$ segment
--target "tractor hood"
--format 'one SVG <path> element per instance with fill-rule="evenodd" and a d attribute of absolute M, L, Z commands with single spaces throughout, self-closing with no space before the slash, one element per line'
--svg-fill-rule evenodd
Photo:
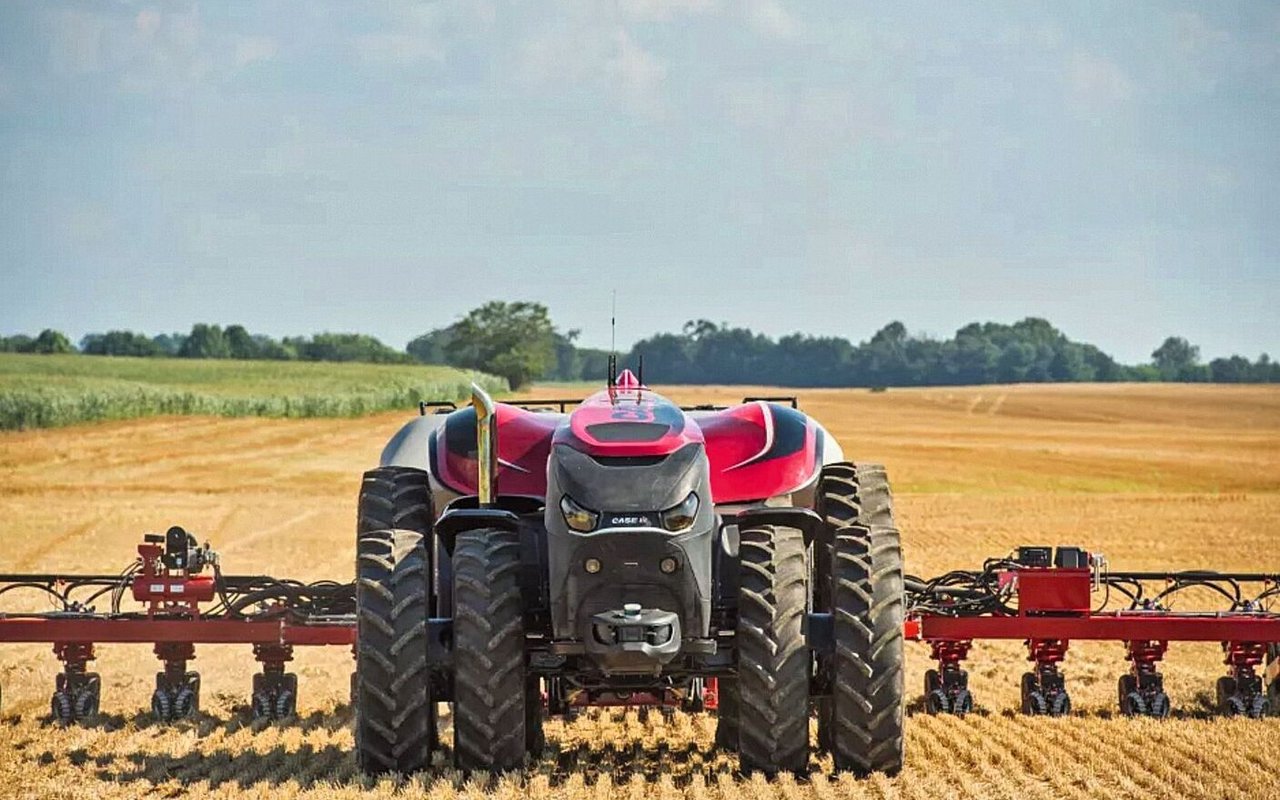
<path fill-rule="evenodd" d="M 585 399 L 569 418 L 568 425 L 558 428 L 554 441 L 555 445 L 565 445 L 591 456 L 610 457 L 662 457 L 670 455 L 692 444 L 700 444 L 704 441 L 701 429 L 674 403 L 638 384 L 628 370 L 619 375 L 618 383 Z"/>

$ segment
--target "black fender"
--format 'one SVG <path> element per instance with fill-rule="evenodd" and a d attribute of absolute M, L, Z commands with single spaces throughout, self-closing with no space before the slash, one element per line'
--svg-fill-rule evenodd
<path fill-rule="evenodd" d="M 795 507 L 769 507 L 765 506 L 746 509 L 732 516 L 725 517 L 722 523 L 726 525 L 736 525 L 739 529 L 763 526 L 777 526 L 801 530 L 806 547 L 821 537 L 824 525 L 824 520 L 811 509 Z"/>
<path fill-rule="evenodd" d="M 490 507 L 480 507 L 478 497 L 473 494 L 457 498 L 448 504 L 435 522 L 435 531 L 448 553 L 452 557 L 457 535 L 462 531 L 489 528 L 519 531 L 523 524 L 521 517 L 541 511 L 543 503 L 541 499 L 512 495 L 499 495 Z"/>
<path fill-rule="evenodd" d="M 499 495 L 491 506 L 480 507 L 477 495 L 458 497 L 448 504 L 435 523 L 435 534 L 448 560 L 442 558 L 441 582 L 452 582 L 451 562 L 458 534 L 466 531 L 493 528 L 519 533 L 522 567 L 520 581 L 526 612 L 526 630 L 537 633 L 548 626 L 547 613 L 549 598 L 546 530 L 543 524 L 543 499 L 516 495 Z M 452 610 L 452 585 L 437 587 L 440 592 L 448 595 L 448 608 Z"/>

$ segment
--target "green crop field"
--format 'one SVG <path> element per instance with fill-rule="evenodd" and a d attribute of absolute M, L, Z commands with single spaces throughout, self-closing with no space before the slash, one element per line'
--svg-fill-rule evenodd
<path fill-rule="evenodd" d="M 466 394 L 472 380 L 490 391 L 506 391 L 505 382 L 492 376 L 440 366 L 345 363 L 205 360 L 48 355 L 0 354 L 0 430 L 52 427 L 95 421 L 175 414 L 284 417 L 344 417 L 413 406 L 422 399 L 458 399 Z"/>

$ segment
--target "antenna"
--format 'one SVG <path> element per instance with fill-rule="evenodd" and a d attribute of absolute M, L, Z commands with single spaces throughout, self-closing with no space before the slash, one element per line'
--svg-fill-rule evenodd
<path fill-rule="evenodd" d="M 616 303 L 617 293 L 615 288 L 612 292 L 611 319 L 611 353 L 616 354 Z"/>
<path fill-rule="evenodd" d="M 638 355 L 638 383 L 642 386 L 644 386 L 644 358 L 643 353 Z"/>

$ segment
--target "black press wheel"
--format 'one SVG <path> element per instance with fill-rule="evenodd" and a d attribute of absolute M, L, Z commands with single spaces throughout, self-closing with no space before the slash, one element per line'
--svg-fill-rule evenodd
<path fill-rule="evenodd" d="M 85 722 L 91 720 L 99 714 L 100 702 L 100 677 L 95 673 L 89 673 L 85 675 L 85 680 L 73 691 L 72 700 L 74 719 L 79 722 Z"/>
<path fill-rule="evenodd" d="M 1118 707 L 1121 713 L 1127 715 L 1133 715 L 1129 709 L 1129 697 L 1137 692 L 1137 682 L 1135 677 L 1131 674 L 1124 674 L 1119 677 L 1117 689 L 1118 695 Z"/>
<path fill-rule="evenodd" d="M 1132 717 L 1145 716 L 1149 713 L 1149 710 L 1146 701 L 1140 693 L 1135 691 L 1129 693 L 1121 702 L 1121 710 L 1124 715 Z"/>
<path fill-rule="evenodd" d="M 436 732 L 435 708 L 429 693 L 426 620 L 428 616 L 429 562 L 422 534 L 406 530 L 378 530 L 361 533 L 357 553 L 357 661 L 355 715 L 357 761 L 361 770 L 371 774 L 392 772 L 408 774 L 427 768 Z M 296 683 L 272 695 L 254 696 L 254 715 L 275 716 L 296 698 Z"/>
<path fill-rule="evenodd" d="M 1048 712 L 1050 716 L 1057 717 L 1065 716 L 1069 715 L 1072 707 L 1069 693 L 1064 690 L 1053 693 L 1048 700 Z"/>
<path fill-rule="evenodd" d="M 805 548 L 801 531 L 785 527 L 765 526 L 740 530 L 738 616 L 736 634 L 738 653 L 738 751 L 743 772 L 759 771 L 768 775 L 805 770 L 808 760 L 808 695 L 810 658 L 802 628 L 806 610 L 807 576 Z"/>
<path fill-rule="evenodd" d="M 1150 717 L 1157 719 L 1163 719 L 1168 718 L 1171 712 L 1171 701 L 1167 694 L 1163 691 L 1158 691 L 1150 695 L 1147 712 Z"/>
<path fill-rule="evenodd" d="M 938 671 L 934 669 L 928 669 L 924 675 L 924 693 L 926 697 L 933 692 L 941 688 L 941 685 Z"/>
<path fill-rule="evenodd" d="M 55 687 L 50 706 L 52 720 L 57 723 L 66 726 L 76 722 L 87 722 L 99 714 L 101 682 L 98 673 L 85 673 L 69 677 L 64 673 L 57 676 Z"/>
<path fill-rule="evenodd" d="M 522 766 L 527 748 L 528 694 L 524 644 L 524 606 L 518 578 L 521 570 L 520 542 L 517 532 L 494 528 L 459 532 L 453 551 L 454 651 L 454 758 L 460 770 L 498 772 L 514 770 Z"/>
<path fill-rule="evenodd" d="M 1044 715 L 1048 713 L 1048 701 L 1046 697 L 1040 690 L 1034 673 L 1028 672 L 1023 674 L 1021 681 L 1021 705 L 1022 713 L 1026 715 Z"/>
<path fill-rule="evenodd" d="M 1227 676 L 1223 676 L 1216 681 L 1215 688 L 1215 701 L 1216 709 L 1221 713 L 1232 714 L 1236 711 L 1231 707 L 1230 700 L 1237 692 L 1237 684 L 1234 678 Z"/>

